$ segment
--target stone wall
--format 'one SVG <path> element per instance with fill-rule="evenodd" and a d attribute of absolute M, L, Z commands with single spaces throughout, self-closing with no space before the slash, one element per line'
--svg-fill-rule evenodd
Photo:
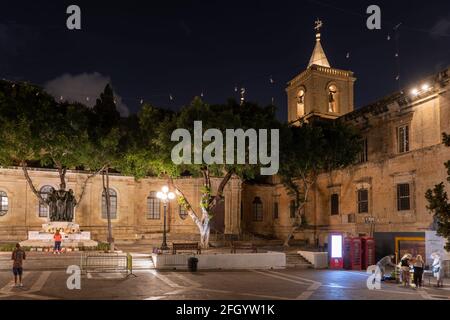
<path fill-rule="evenodd" d="M 114 237 L 118 240 L 134 240 L 154 237 L 155 234 L 161 234 L 163 230 L 163 206 L 160 207 L 160 219 L 154 220 L 147 219 L 147 197 L 151 191 L 159 191 L 168 182 L 164 179 L 148 178 L 135 182 L 134 178 L 118 175 L 110 175 L 110 186 L 117 194 L 117 218 L 112 220 Z M 7 212 L 4 216 L 0 216 L 0 241 L 11 240 L 9 241 L 25 240 L 28 231 L 39 231 L 42 224 L 47 223 L 47 218 L 39 217 L 39 202 L 37 198 L 31 191 L 20 168 L 0 168 L 0 191 L 4 191 L 8 196 L 9 207 Z M 82 200 L 75 209 L 75 222 L 80 224 L 82 231 L 91 231 L 94 240 L 105 240 L 107 233 L 107 221 L 101 217 L 102 195 L 102 180 L 100 175 L 89 181 L 86 187 L 86 191 Z M 239 179 L 233 178 L 225 189 L 225 234 L 240 234 L 240 208 L 241 184 Z M 171 235 L 181 234 L 198 235 L 198 229 L 189 216 L 185 219 L 180 218 L 178 202 L 175 200 L 170 203 L 168 210 L 168 230 Z M 186 195 L 193 206 L 196 212 L 200 212 L 199 204 L 202 179 L 187 178 L 176 180 L 176 184 Z M 59 177 L 54 170 L 29 169 L 30 176 L 37 190 L 46 185 L 57 188 L 59 184 Z M 82 185 L 87 177 L 86 173 L 68 171 L 67 176 L 67 189 L 73 189 L 77 200 L 81 192 Z M 212 182 L 213 190 L 217 189 L 221 179 L 213 178 Z"/>

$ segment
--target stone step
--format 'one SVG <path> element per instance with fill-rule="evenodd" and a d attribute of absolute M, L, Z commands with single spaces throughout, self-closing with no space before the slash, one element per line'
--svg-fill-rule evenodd
<path fill-rule="evenodd" d="M 286 267 L 289 268 L 295 268 L 306 269 L 311 268 L 313 267 L 311 263 L 306 260 L 305 258 L 300 255 L 296 253 L 286 253 Z"/>

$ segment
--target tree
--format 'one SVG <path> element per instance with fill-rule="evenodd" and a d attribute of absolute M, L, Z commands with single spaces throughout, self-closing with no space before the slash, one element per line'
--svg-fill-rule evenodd
<path fill-rule="evenodd" d="M 295 216 L 292 227 L 285 241 L 284 245 L 289 247 L 289 241 L 293 235 L 299 228 L 307 226 L 305 207 L 308 201 L 310 193 L 320 173 L 333 171 L 345 167 L 354 163 L 361 148 L 360 137 L 356 130 L 340 122 L 320 121 L 316 121 L 312 123 L 305 123 L 300 126 L 294 126 L 290 128 L 290 134 L 283 139 L 281 157 L 280 178 L 288 193 L 293 199 Z"/>
<path fill-rule="evenodd" d="M 140 113 L 141 127 L 154 131 L 156 138 L 151 140 L 156 150 L 148 158 L 148 162 L 153 171 L 168 176 L 171 184 L 177 191 L 179 204 L 184 208 L 199 229 L 201 246 L 206 249 L 209 245 L 210 227 L 216 207 L 223 199 L 224 189 L 234 175 L 244 180 L 253 178 L 259 174 L 260 164 L 232 164 L 206 164 L 206 162 L 175 165 L 171 158 L 172 149 L 179 143 L 170 139 L 175 129 L 183 128 L 189 131 L 190 135 L 194 137 L 194 121 L 202 121 L 202 135 L 209 129 L 217 129 L 225 138 L 227 129 L 241 129 L 245 131 L 249 129 L 262 129 L 281 128 L 280 123 L 276 120 L 274 107 L 270 106 L 265 108 L 249 103 L 240 106 L 233 100 L 224 105 L 210 105 L 205 103 L 199 98 L 195 98 L 190 105 L 186 106 L 177 114 L 165 114 L 161 111 L 151 107 L 146 108 Z M 191 201 L 173 179 L 187 174 L 202 178 L 203 186 L 201 190 L 200 212 L 195 211 Z M 217 190 L 212 190 L 212 177 L 218 177 L 220 181 Z M 213 145 L 215 141 L 212 137 L 210 142 L 201 142 L 201 150 Z M 246 148 L 245 159 L 249 159 L 251 155 L 248 148 Z M 195 148 L 191 148 L 189 156 L 194 157 Z M 216 150 L 211 153 L 219 157 Z M 236 144 L 233 153 L 236 157 Z M 155 117 L 159 117 L 160 121 L 155 121 Z M 158 127 L 154 124 L 159 122 Z"/>
<path fill-rule="evenodd" d="M 111 251 L 115 250 L 112 226 L 111 215 L 110 186 L 109 188 L 109 173 L 116 165 L 120 158 L 119 145 L 122 136 L 120 128 L 120 115 L 117 109 L 113 91 L 110 85 L 108 84 L 97 100 L 90 117 L 89 126 L 89 132 L 90 144 L 92 148 L 86 163 L 89 168 L 97 172 L 101 172 L 102 176 L 102 180 L 103 194 L 105 198 L 107 223 L 108 227 L 108 235 L 107 240 Z"/>
<path fill-rule="evenodd" d="M 450 205 L 444 182 L 442 182 L 434 187 L 434 189 L 431 189 L 426 192 L 425 197 L 429 204 L 426 208 L 434 214 L 434 218 L 436 225 L 437 236 L 438 235 L 447 239 L 445 249 L 450 252 Z M 443 141 L 446 146 L 450 148 L 450 135 L 443 133 Z M 447 171 L 448 177 L 447 179 L 450 183 L 450 160 L 445 163 Z"/>
<path fill-rule="evenodd" d="M 37 87 L 24 83 L 12 83 L 3 80 L 0 84 L 0 138 L 1 142 L 0 161 L 1 165 L 16 165 L 21 167 L 32 192 L 43 202 L 41 195 L 36 189 L 28 173 L 29 164 L 38 164 L 42 167 L 57 168 L 60 180 L 60 189 L 66 190 L 66 173 L 68 169 L 73 169 L 83 164 L 86 156 L 86 151 L 89 147 L 87 131 L 87 108 L 80 104 L 57 103 L 54 98 Z"/>

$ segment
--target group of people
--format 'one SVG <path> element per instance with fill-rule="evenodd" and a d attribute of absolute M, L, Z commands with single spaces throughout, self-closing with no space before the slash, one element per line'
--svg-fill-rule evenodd
<path fill-rule="evenodd" d="M 416 288 L 422 288 L 422 281 L 425 267 L 425 263 L 421 255 L 414 257 L 411 254 L 407 253 L 402 258 L 400 262 L 401 277 L 403 285 L 405 287 L 410 285 L 411 275 L 411 267 L 413 270 L 413 282 Z"/>
<path fill-rule="evenodd" d="M 426 264 L 421 255 L 416 255 L 414 258 L 411 254 L 407 253 L 401 258 L 399 265 L 395 265 L 394 262 L 395 256 L 393 255 L 387 256 L 380 260 L 377 265 L 380 270 L 382 279 L 383 279 L 386 271 L 386 267 L 391 266 L 400 269 L 400 279 L 404 287 L 411 285 L 411 269 L 413 273 L 413 283 L 415 288 L 421 288 L 422 286 L 424 272 Z M 443 287 L 444 270 L 441 257 L 438 253 L 434 253 L 430 256 L 433 260 L 431 268 L 433 275 L 437 280 L 437 287 Z"/>

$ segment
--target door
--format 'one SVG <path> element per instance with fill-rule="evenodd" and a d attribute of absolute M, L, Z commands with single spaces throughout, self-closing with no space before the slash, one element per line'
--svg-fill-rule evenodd
<path fill-rule="evenodd" d="M 221 200 L 216 206 L 214 210 L 214 215 L 211 221 L 211 232 L 214 233 L 222 233 L 223 235 L 225 228 L 225 203 L 224 198 L 222 202 Z"/>

